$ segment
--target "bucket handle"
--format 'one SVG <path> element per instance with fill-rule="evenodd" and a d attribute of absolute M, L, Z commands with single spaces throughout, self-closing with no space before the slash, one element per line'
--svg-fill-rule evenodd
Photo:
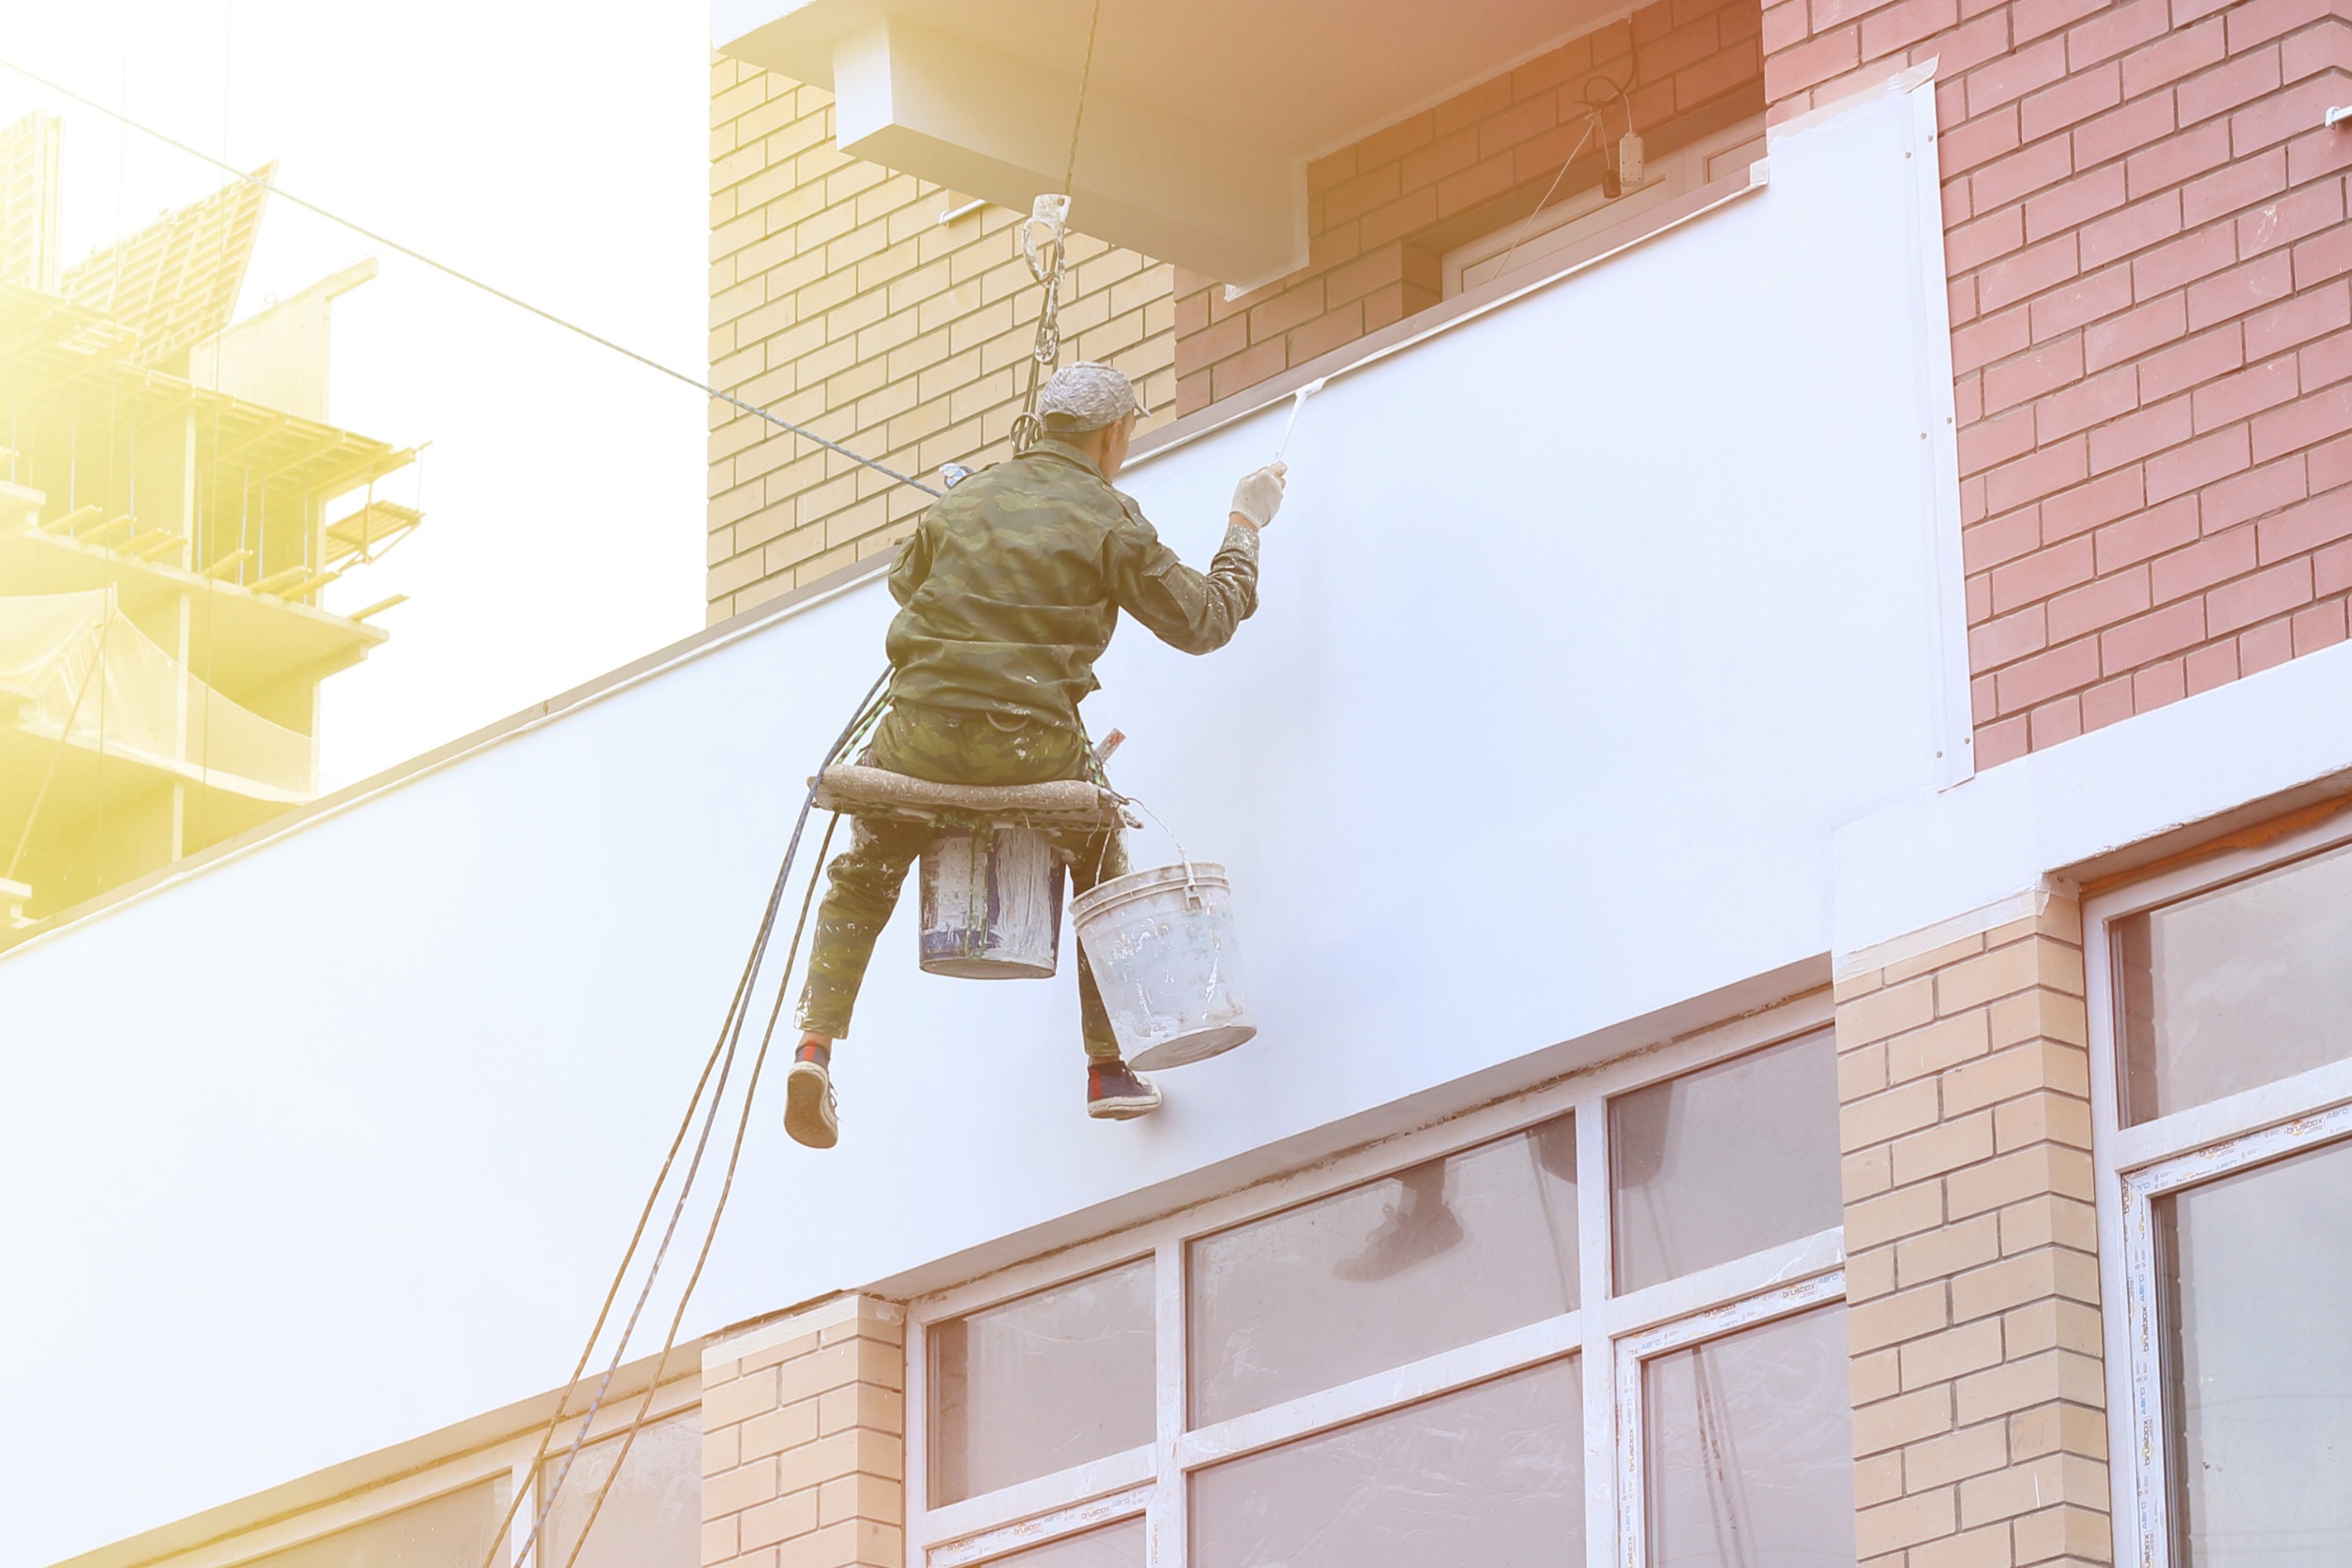
<path fill-rule="evenodd" d="M 1122 803 L 1137 806 L 1168 836 L 1175 846 L 1185 873 L 1185 894 L 1187 906 L 1199 910 L 1205 902 L 1199 886 L 1193 863 L 1181 839 L 1146 803 L 1138 797 L 1120 796 Z"/>

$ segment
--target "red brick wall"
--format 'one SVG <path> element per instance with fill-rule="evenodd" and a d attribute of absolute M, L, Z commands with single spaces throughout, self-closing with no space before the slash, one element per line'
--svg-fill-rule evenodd
<path fill-rule="evenodd" d="M 1979 766 L 1990 765 L 2345 639 L 2352 550 L 2352 231 L 2344 224 L 2352 133 L 2320 128 L 2327 107 L 2352 101 L 2352 23 L 2346 0 L 1773 0 L 1765 13 L 1766 80 L 1776 122 L 1910 64 L 1937 57 Z"/>
<path fill-rule="evenodd" d="M 1628 87 L 1633 117 L 1653 157 L 1764 110 L 1759 0 L 1659 0 L 1644 8 L 1318 160 L 1309 169 L 1309 260 L 1306 267 L 1229 303 L 1222 284 L 1176 268 L 1177 412 L 1192 412 L 1439 302 L 1443 252 L 1525 219 L 1553 182 L 1587 123 L 1579 105 L 1596 73 Z M 1555 200 L 1599 180 L 1598 138 L 1560 182 Z M 1622 111 L 1612 98 L 1605 113 L 1613 136 L 1623 129 Z"/>

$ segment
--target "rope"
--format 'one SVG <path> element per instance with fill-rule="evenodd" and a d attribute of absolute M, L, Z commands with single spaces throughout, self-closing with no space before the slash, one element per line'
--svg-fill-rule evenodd
<path fill-rule="evenodd" d="M 673 1317 L 647 1386 L 563 1568 L 575 1568 L 601 1509 L 618 1479 L 634 1442 L 644 1425 L 674 1346 L 683 1318 L 710 1256 L 730 1197 L 747 1134 L 750 1112 L 790 986 L 815 895 L 840 817 L 836 813 L 827 823 L 805 893 L 774 1006 L 754 1061 L 720 1189 L 698 1257 Z"/>
<path fill-rule="evenodd" d="M 1495 277 L 1500 278 L 1507 275 L 1511 259 L 1531 231 L 1536 219 L 1552 199 L 1569 168 L 1582 153 L 1585 146 L 1591 141 L 1599 123 L 1598 115 L 1588 116 L 1585 131 L 1559 170 L 1545 192 L 1522 224 L 1496 270 Z"/>
<path fill-rule="evenodd" d="M 1074 195 L 1075 162 L 1079 143 L 1079 135 L 1086 105 L 1101 11 L 1101 0 L 1093 1 L 1087 41 L 1062 189 L 1063 195 Z"/>
<path fill-rule="evenodd" d="M 1060 344 L 1058 319 L 1059 296 L 1066 258 L 1066 224 L 1073 190 L 1076 159 L 1088 96 L 1101 11 L 1101 0 L 1093 3 L 1061 191 L 1059 213 L 1052 225 L 1049 264 L 1031 236 L 1048 199 L 1042 196 L 1021 231 L 1024 254 L 1033 277 L 1044 288 L 1037 330 L 1030 360 L 1021 413 L 1015 419 L 1010 433 L 1015 454 L 1025 452 L 1044 435 L 1044 427 L 1035 411 L 1045 369 L 1058 362 Z"/>
<path fill-rule="evenodd" d="M 903 484 L 936 497 L 942 492 L 903 473 L 710 384 L 296 194 L 263 181 L 252 174 L 6 58 L 0 58 L 1 68 L 249 184 L 263 185 L 278 197 L 417 263 L 618 354 Z"/>
<path fill-rule="evenodd" d="M 188 565 L 204 575 L 205 626 L 203 663 L 206 694 L 203 713 L 204 732 L 196 808 L 199 826 L 210 825 L 212 796 L 209 764 L 216 669 L 218 577 L 209 570 L 208 547 L 218 542 L 218 519 L 220 505 L 221 408 L 219 400 L 224 356 L 218 350 L 228 324 L 225 311 L 212 336 L 213 353 L 210 486 L 201 515 L 192 507 L 187 520 Z M 224 6 L 223 31 L 222 108 L 219 143 L 224 158 L 229 149 L 234 85 L 234 5 Z M 215 267 L 224 264 L 233 224 L 221 223 Z M 319 727 L 313 704 L 310 781 L 316 783 Z M 186 849 L 188 837 L 183 807 L 182 847 Z"/>
<path fill-rule="evenodd" d="M 602 1334 L 677 1156 L 716 1069 L 718 1078 L 703 1118 L 703 1126 L 658 1247 L 627 1321 L 553 1481 L 536 1505 L 527 1536 L 514 1556 L 519 1560 L 529 1553 L 539 1537 L 617 1373 L 686 1206 L 720 1105 L 747 1013 L 746 1009 L 789 882 L 817 791 L 813 778 L 804 799 L 743 973 L 720 1032 L 611 1283 L 596 1321 L 531 1464 L 535 1473 L 547 1458 L 556 1431 L 566 1417 L 571 1389 L 578 1384 Z M 855 715 L 826 752 L 825 765 L 835 761 L 875 709 L 891 674 L 886 668 L 857 705 Z M 518 1488 L 496 1531 L 481 1568 L 496 1568 L 499 1547 L 520 1509 L 522 1495 Z M 708 1235 L 671 1326 L 672 1339 L 710 1249 L 712 1237 Z M 756 1063 L 743 1109 L 746 1123 L 759 1069 Z M 731 1184 L 735 1154 L 730 1156 L 728 1182 Z M 767 1047 L 763 1038 L 759 1059 L 763 1062 Z M 796 930 L 792 952 L 797 953 L 799 934 Z M 790 957 L 784 980 L 790 982 Z M 735 1153 L 740 1153 L 740 1131 Z"/>

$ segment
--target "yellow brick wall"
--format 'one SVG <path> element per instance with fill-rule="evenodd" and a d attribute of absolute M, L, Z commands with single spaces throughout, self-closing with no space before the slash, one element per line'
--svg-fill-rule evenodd
<path fill-rule="evenodd" d="M 858 1294 L 831 1298 L 741 1331 L 715 1336 L 703 1353 L 703 1568 L 898 1568 L 902 1561 L 904 1449 L 904 1313 L 897 1304 Z"/>
<path fill-rule="evenodd" d="M 1836 998 L 1861 1561 L 1871 1568 L 2011 1568 L 2024 1564 L 2111 1562 L 2101 1331 L 2091 1167 L 2085 985 L 2078 906 L 2055 896 L 2042 913 L 1838 982 Z"/>
<path fill-rule="evenodd" d="M 944 227 L 935 220 L 965 197 L 841 154 L 834 144 L 830 94 L 718 55 L 712 64 L 710 359 L 712 384 L 933 485 L 941 462 L 978 465 L 1009 455 L 1009 428 L 1018 409 L 1041 294 L 1020 256 L 1016 229 L 1022 214 L 990 206 Z M 927 503 L 925 496 L 714 400 L 709 444 L 708 617 L 715 622 L 858 560 L 891 550 Z M 1171 415 L 1175 399 L 1172 269 L 1081 235 L 1072 237 L 1063 291 L 1062 362 L 1086 357 L 1112 362 L 1136 381 L 1155 420 Z"/>

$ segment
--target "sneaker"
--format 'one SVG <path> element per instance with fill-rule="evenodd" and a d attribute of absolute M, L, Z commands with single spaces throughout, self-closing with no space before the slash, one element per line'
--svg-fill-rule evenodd
<path fill-rule="evenodd" d="M 1088 1079 L 1088 1116 L 1097 1119 L 1128 1120 L 1143 1116 L 1157 1108 L 1162 1103 L 1161 1093 L 1151 1082 L 1133 1072 L 1122 1060 L 1090 1063 Z"/>
<path fill-rule="evenodd" d="M 804 1039 L 787 1078 L 784 1126 L 791 1138 L 809 1148 L 827 1149 L 837 1145 L 838 1134 L 837 1105 L 829 1076 L 829 1047 L 813 1039 Z"/>

